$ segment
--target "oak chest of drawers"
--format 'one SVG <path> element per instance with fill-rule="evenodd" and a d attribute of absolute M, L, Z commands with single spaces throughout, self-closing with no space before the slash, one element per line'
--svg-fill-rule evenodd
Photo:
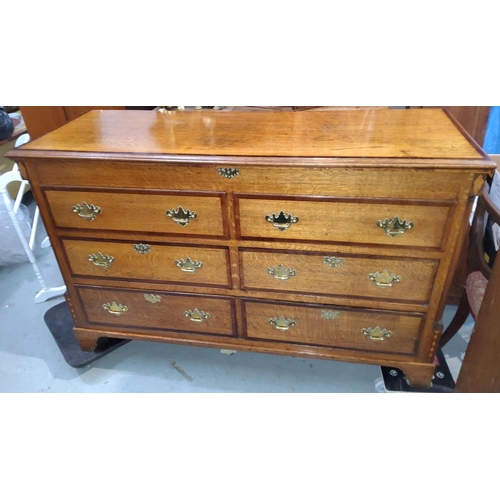
<path fill-rule="evenodd" d="M 67 299 L 75 321 L 74 332 L 83 350 L 94 350 L 100 337 L 138 339 L 401 367 L 412 385 L 429 386 L 447 293 L 467 229 L 473 198 L 494 165 L 442 110 L 361 110 L 357 111 L 286 113 L 205 112 L 201 113 L 118 111 L 93 111 L 47 135 L 9 153 L 31 184 L 68 289 Z"/>

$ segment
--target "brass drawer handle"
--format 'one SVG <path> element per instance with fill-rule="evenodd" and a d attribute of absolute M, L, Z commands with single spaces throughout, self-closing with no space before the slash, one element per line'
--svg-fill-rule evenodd
<path fill-rule="evenodd" d="M 298 320 L 293 320 L 289 318 L 284 318 L 286 317 L 282 316 L 278 318 L 271 318 L 268 320 L 270 324 L 278 330 L 283 331 L 287 331 L 291 329 L 289 328 L 295 327 Z"/>
<path fill-rule="evenodd" d="M 185 227 L 190 224 L 191 220 L 197 218 L 198 216 L 196 212 L 189 210 L 184 210 L 181 206 L 177 209 L 173 209 L 166 211 L 166 215 L 179 225 Z"/>
<path fill-rule="evenodd" d="M 340 267 L 344 265 L 345 259 L 332 256 L 333 257 L 324 257 L 323 260 L 324 264 L 332 268 Z"/>
<path fill-rule="evenodd" d="M 371 273 L 368 275 L 368 279 L 375 282 L 378 287 L 383 289 L 392 287 L 393 284 L 400 283 L 403 277 L 397 275 L 393 273 L 392 274 L 385 270 L 382 272 Z"/>
<path fill-rule="evenodd" d="M 153 304 L 159 303 L 161 300 L 161 296 L 156 295 L 152 294 L 144 294 L 144 299 L 149 302 Z"/>
<path fill-rule="evenodd" d="M 128 311 L 128 307 L 126 305 L 118 304 L 114 301 L 111 303 L 107 303 L 102 305 L 103 308 L 111 314 L 115 316 L 120 316 L 126 312 Z"/>
<path fill-rule="evenodd" d="M 106 254 L 101 253 L 103 252 L 99 252 L 96 254 L 92 254 L 88 256 L 88 260 L 96 266 L 99 267 L 106 269 L 114 262 L 115 258 Z"/>
<path fill-rule="evenodd" d="M 382 341 L 392 336 L 393 332 L 389 331 L 385 329 L 381 329 L 378 325 L 376 328 L 372 329 L 373 328 L 368 328 L 362 329 L 362 333 L 370 339 L 370 340 L 375 341 Z"/>
<path fill-rule="evenodd" d="M 340 318 L 341 314 L 341 313 L 337 311 L 327 310 L 322 310 L 321 315 L 323 318 L 329 320 L 329 321 L 334 320 Z"/>
<path fill-rule="evenodd" d="M 218 168 L 218 171 L 221 176 L 226 178 L 228 179 L 232 179 L 237 176 L 239 175 L 239 169 L 235 168 Z"/>
<path fill-rule="evenodd" d="M 290 228 L 292 224 L 296 224 L 299 222 L 299 218 L 290 214 L 286 215 L 282 210 L 278 215 L 274 214 L 265 216 L 265 220 L 270 223 L 276 228 L 281 231 L 285 231 Z"/>
<path fill-rule="evenodd" d="M 182 259 L 178 260 L 175 261 L 175 265 L 179 268 L 184 272 L 192 274 L 196 273 L 195 272 L 203 267 L 203 262 L 200 262 L 196 260 L 193 261 L 189 256 L 186 260 Z"/>
<path fill-rule="evenodd" d="M 201 311 L 195 308 L 194 310 L 189 310 L 184 312 L 184 315 L 190 319 L 192 321 L 197 323 L 201 323 L 209 319 L 211 315 L 207 312 Z"/>
<path fill-rule="evenodd" d="M 274 266 L 271 268 L 267 268 L 267 272 L 276 279 L 279 280 L 284 281 L 288 280 L 292 277 L 297 275 L 297 271 L 291 268 L 287 268 L 282 264 L 278 267 Z"/>
<path fill-rule="evenodd" d="M 93 221 L 98 215 L 102 213 L 101 207 L 91 204 L 87 204 L 84 200 L 81 205 L 79 204 L 72 207 L 72 211 L 78 215 L 79 217 L 83 218 L 88 221 Z"/>
<path fill-rule="evenodd" d="M 133 244 L 133 248 L 135 252 L 142 254 L 146 254 L 150 252 L 151 250 L 151 246 L 147 244 L 143 244 L 141 243 L 139 244 Z"/>
<path fill-rule="evenodd" d="M 414 222 L 410 222 L 405 219 L 401 222 L 398 216 L 395 216 L 392 220 L 386 219 L 377 221 L 376 226 L 384 230 L 389 237 L 395 237 L 403 234 L 407 231 L 413 229 L 415 225 Z"/>

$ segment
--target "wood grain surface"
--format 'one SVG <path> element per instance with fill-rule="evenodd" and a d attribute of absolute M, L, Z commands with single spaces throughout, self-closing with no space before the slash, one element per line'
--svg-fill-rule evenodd
<path fill-rule="evenodd" d="M 249 338 L 274 340 L 357 349 L 369 351 L 410 354 L 414 352 L 416 344 L 422 325 L 422 316 L 417 315 L 413 316 L 393 314 L 382 311 L 344 310 L 337 308 L 300 306 L 281 303 L 263 303 L 244 301 L 246 324 L 246 333 Z M 391 337 L 382 341 L 372 341 L 361 331 L 365 328 L 376 328 L 377 326 L 392 332 Z M 277 330 L 268 320 L 281 316 L 294 320 L 297 324 L 286 331 Z M 341 313 L 337 319 L 330 320 L 323 317 L 323 311 L 329 311 Z"/>
<path fill-rule="evenodd" d="M 394 301 L 427 303 L 429 299 L 438 265 L 438 261 L 399 258 L 385 259 L 331 253 L 325 254 L 309 254 L 251 251 L 241 251 L 241 276 L 243 289 L 268 291 L 273 290 L 284 292 L 311 293 L 323 295 L 336 295 L 372 298 Z M 386 270 L 400 277 L 400 281 L 387 288 L 381 288 L 368 278 L 369 273 L 381 273 Z M 282 265 L 297 272 L 287 280 L 280 280 L 269 274 L 268 270 Z M 331 267 L 324 262 L 324 257 L 334 257 L 342 259 L 342 263 L 337 267 Z"/>
<path fill-rule="evenodd" d="M 221 286 L 229 288 L 231 281 L 228 273 L 229 263 L 229 252 L 227 248 L 208 248 L 188 246 L 157 244 L 151 244 L 149 253 L 141 254 L 134 250 L 133 243 L 112 242 L 107 240 L 94 241 L 71 239 L 62 239 L 64 247 L 73 275 L 87 277 L 96 277 L 114 279 L 151 281 L 165 283 L 174 283 L 188 286 L 201 285 Z M 113 257 L 113 261 L 108 268 L 99 267 L 89 261 L 89 256 L 98 252 Z M 193 273 L 183 271 L 175 262 L 182 260 L 186 261 L 188 258 L 203 265 Z"/>
<path fill-rule="evenodd" d="M 368 198 L 407 199 L 415 198 L 415 192 L 421 200 L 455 200 L 460 184 L 469 177 L 468 172 L 431 171 L 427 168 L 402 170 L 384 166 L 384 162 L 371 168 L 341 167 L 307 167 L 284 165 L 238 165 L 238 175 L 230 179 L 220 176 L 219 169 L 225 164 L 203 165 L 177 165 L 165 163 L 125 162 L 94 160 L 56 160 L 36 160 L 36 172 L 44 186 L 63 186 L 80 187 L 182 190 L 186 189 L 203 191 L 252 193 L 269 193 L 294 195 L 353 196 Z"/>
<path fill-rule="evenodd" d="M 177 234 L 181 236 L 194 235 L 217 236 L 224 236 L 225 219 L 222 215 L 222 201 L 220 195 L 198 196 L 187 193 L 169 194 L 159 192 L 155 194 L 148 194 L 128 192 L 76 191 L 64 191 L 46 190 L 45 194 L 57 227 L 82 228 L 96 230 L 129 231 L 147 233 L 147 232 Z M 166 215 L 167 211 L 173 209 L 178 211 L 179 207 L 196 212 L 197 216 L 187 226 L 182 227 Z M 84 202 L 100 207 L 102 212 L 92 221 L 85 220 L 72 211 L 72 207 Z"/>
<path fill-rule="evenodd" d="M 149 292 L 137 292 L 114 289 L 77 287 L 89 323 L 93 324 L 106 325 L 112 328 L 117 328 L 121 326 L 134 327 L 144 327 L 159 330 L 169 330 L 187 332 L 195 332 L 216 335 L 234 335 L 236 331 L 234 312 L 234 300 L 226 298 L 217 298 L 200 295 L 167 294 L 156 292 L 153 293 L 162 300 L 156 303 L 148 302 L 143 296 Z M 114 316 L 104 309 L 102 305 L 114 302 L 129 308 L 122 316 Z M 205 321 L 197 323 L 186 317 L 185 312 L 194 310 L 194 308 L 207 313 L 211 316 Z"/>
<path fill-rule="evenodd" d="M 239 223 L 238 234 L 243 238 L 269 238 L 279 240 L 299 240 L 360 243 L 396 246 L 420 246 L 437 248 L 444 244 L 443 237 L 450 209 L 450 206 L 435 206 L 399 203 L 389 204 L 381 202 L 349 202 L 328 200 L 319 198 L 312 200 L 277 198 L 259 199 L 234 195 L 237 199 L 237 219 Z M 397 237 L 390 237 L 376 224 L 380 220 L 392 220 L 395 216 L 414 223 L 414 228 Z M 281 231 L 265 220 L 268 215 L 279 215 L 281 211 L 299 218 L 299 222 L 291 225 L 289 229 Z"/>
<path fill-rule="evenodd" d="M 203 155 L 283 157 L 435 158 L 480 159 L 484 156 L 457 130 L 443 111 L 438 109 L 382 110 L 364 110 L 298 113 L 292 112 L 269 113 L 219 112 L 190 113 L 174 112 L 164 114 L 147 111 L 92 111 L 45 136 L 23 146 L 22 150 L 129 153 L 143 152 L 182 155 Z"/>

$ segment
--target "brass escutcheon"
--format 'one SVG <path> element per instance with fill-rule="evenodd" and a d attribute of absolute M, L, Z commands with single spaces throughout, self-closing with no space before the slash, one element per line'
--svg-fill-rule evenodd
<path fill-rule="evenodd" d="M 184 210 L 181 206 L 177 209 L 173 209 L 166 211 L 166 215 L 172 219 L 175 222 L 182 227 L 189 225 L 192 219 L 196 219 L 198 216 L 196 212 L 189 210 Z"/>
<path fill-rule="evenodd" d="M 156 295 L 152 294 L 144 294 L 144 299 L 149 302 L 153 304 L 159 303 L 161 300 L 161 296 Z"/>
<path fill-rule="evenodd" d="M 385 329 L 382 329 L 378 326 L 373 329 L 371 328 L 366 328 L 362 329 L 362 333 L 370 339 L 370 340 L 375 341 L 382 341 L 392 336 L 392 332 Z"/>
<path fill-rule="evenodd" d="M 239 175 L 239 169 L 235 168 L 218 168 L 218 171 L 221 176 L 226 178 L 228 179 L 232 179 L 237 176 Z"/>
<path fill-rule="evenodd" d="M 111 303 L 107 303 L 102 305 L 103 308 L 111 314 L 116 316 L 120 316 L 126 312 L 128 311 L 128 307 L 124 305 L 118 304 L 114 301 Z"/>
<path fill-rule="evenodd" d="M 98 254 L 92 254 L 88 256 L 88 260 L 96 266 L 99 267 L 103 267 L 101 268 L 107 269 L 115 259 L 113 256 L 110 256 L 101 252 L 96 253 Z"/>
<path fill-rule="evenodd" d="M 267 321 L 278 330 L 282 331 L 286 331 L 295 326 L 298 320 L 293 320 L 289 318 L 284 318 L 286 317 L 282 316 L 278 318 L 271 318 Z"/>
<path fill-rule="evenodd" d="M 278 267 L 274 266 L 271 268 L 267 268 L 267 272 L 276 279 L 279 280 L 284 281 L 288 280 L 292 277 L 297 275 L 297 271 L 291 268 L 287 268 L 282 264 Z"/>
<path fill-rule="evenodd" d="M 341 315 L 341 313 L 337 311 L 327 310 L 322 310 L 321 315 L 324 319 L 331 320 L 333 320 L 338 319 Z"/>
<path fill-rule="evenodd" d="M 296 224 L 299 222 L 299 218 L 291 214 L 287 215 L 282 211 L 278 215 L 274 214 L 265 216 L 265 220 L 270 223 L 276 228 L 281 231 L 285 231 L 290 228 L 292 224 Z"/>
<path fill-rule="evenodd" d="M 376 285 L 381 288 L 387 288 L 391 287 L 395 284 L 401 282 L 402 277 L 397 275 L 393 273 L 392 274 L 385 270 L 382 272 L 371 273 L 368 275 L 368 279 L 375 282 Z"/>
<path fill-rule="evenodd" d="M 386 219 L 377 221 L 376 226 L 383 229 L 386 234 L 391 237 L 395 237 L 403 234 L 407 231 L 413 229 L 415 225 L 414 222 L 410 222 L 405 219 L 401 222 L 398 216 L 395 216 L 392 220 Z"/>
<path fill-rule="evenodd" d="M 324 257 L 323 260 L 324 264 L 332 268 L 340 267 L 344 265 L 345 259 L 332 256 L 333 257 Z"/>
<path fill-rule="evenodd" d="M 184 312 L 184 315 L 190 319 L 192 321 L 197 323 L 201 323 L 206 320 L 210 319 L 210 314 L 206 312 L 198 310 L 196 307 L 194 310 L 189 310 Z"/>
<path fill-rule="evenodd" d="M 182 271 L 187 273 L 194 274 L 195 272 L 203 267 L 203 262 L 200 262 L 196 260 L 193 261 L 189 256 L 186 260 L 182 259 L 178 260 L 175 261 L 175 265 L 181 269 Z"/>
<path fill-rule="evenodd" d="M 139 244 L 133 244 L 133 249 L 138 253 L 142 254 L 146 254 L 150 252 L 151 250 L 151 246 L 147 244 L 143 244 L 141 243 Z"/>
<path fill-rule="evenodd" d="M 79 204 L 72 207 L 72 211 L 78 215 L 79 217 L 83 218 L 88 221 L 93 221 L 102 211 L 101 207 L 91 204 L 87 204 L 84 200 L 81 205 Z"/>

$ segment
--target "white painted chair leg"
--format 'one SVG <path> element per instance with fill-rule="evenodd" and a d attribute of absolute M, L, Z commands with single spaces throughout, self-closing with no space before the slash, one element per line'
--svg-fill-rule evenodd
<path fill-rule="evenodd" d="M 45 280 L 36 261 L 36 259 L 30 247 L 29 241 L 27 239 L 21 228 L 10 197 L 6 188 L 9 183 L 13 181 L 19 181 L 19 172 L 11 171 L 0 176 L 0 194 L 1 194 L 14 228 L 27 255 L 42 289 L 35 297 L 35 303 L 43 302 L 51 298 L 59 296 L 64 294 L 66 290 L 65 286 L 53 288 L 47 287 Z"/>
<path fill-rule="evenodd" d="M 49 238 L 48 236 L 42 241 L 41 246 L 41 248 L 46 248 L 51 246 L 51 243 Z"/>
<path fill-rule="evenodd" d="M 38 205 L 35 210 L 30 237 L 29 244 L 30 249 L 33 250 L 36 233 L 37 228 L 39 219 L 39 210 Z M 17 214 L 17 209 L 16 211 L 14 206 L 14 210 Z"/>
<path fill-rule="evenodd" d="M 53 287 L 42 290 L 36 294 L 35 299 L 35 303 L 41 303 L 53 298 L 64 295 L 66 292 L 66 286 L 62 286 L 60 287 Z"/>
<path fill-rule="evenodd" d="M 30 247 L 33 251 L 36 233 L 39 221 L 40 216 L 40 212 L 38 206 L 37 206 L 35 210 L 34 217 L 32 225 L 32 229 L 29 244 Z M 49 237 L 45 237 L 41 244 L 41 248 L 46 248 L 51 246 L 51 243 Z M 17 210 L 13 210 L 16 212 L 17 214 Z"/>

